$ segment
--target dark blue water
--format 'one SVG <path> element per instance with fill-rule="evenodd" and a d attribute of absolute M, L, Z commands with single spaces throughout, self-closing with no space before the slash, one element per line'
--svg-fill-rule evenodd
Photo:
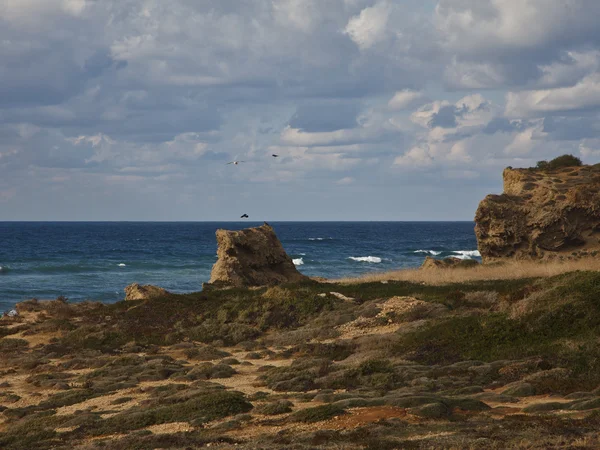
<path fill-rule="evenodd" d="M 198 291 L 209 278 L 212 266 L 216 260 L 215 230 L 219 228 L 238 229 L 261 224 L 204 222 L 200 223 L 66 222 L 0 222 L 0 311 L 7 309 L 19 301 L 30 298 L 48 299 L 63 295 L 72 300 L 88 299 L 112 302 L 124 298 L 123 288 L 133 282 L 158 285 L 174 292 Z M 472 222 L 271 222 L 288 253 L 295 261 L 299 270 L 307 275 L 334 278 L 419 266 L 426 255 L 423 251 L 439 252 L 438 257 L 452 256 L 477 257 L 471 252 L 477 249 Z"/>

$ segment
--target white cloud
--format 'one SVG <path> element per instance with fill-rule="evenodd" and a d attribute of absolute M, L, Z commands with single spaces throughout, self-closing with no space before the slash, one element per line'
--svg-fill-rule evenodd
<path fill-rule="evenodd" d="M 301 130 L 288 126 L 282 130 L 280 137 L 282 142 L 289 145 L 313 147 L 348 145 L 378 140 L 385 131 L 383 128 L 375 127 L 363 127 L 351 129 L 346 129 L 327 132 L 305 132 Z"/>
<path fill-rule="evenodd" d="M 392 98 L 388 101 L 388 107 L 392 110 L 402 110 L 412 108 L 417 106 L 427 101 L 425 95 L 419 91 L 415 91 L 407 89 L 400 91 L 396 92 Z"/>
<path fill-rule="evenodd" d="M 397 166 L 410 168 L 419 167 L 427 167 L 432 166 L 434 162 L 434 158 L 430 153 L 430 148 L 426 145 L 411 148 L 403 155 L 396 157 L 393 162 L 393 166 Z"/>
<path fill-rule="evenodd" d="M 590 74 L 597 73 L 600 69 L 600 51 L 596 50 L 589 50 L 587 51 L 570 51 L 566 52 L 562 59 L 540 67 L 540 69 L 543 73 L 538 82 L 539 87 L 552 88 L 566 86 L 572 86 Z"/>
<path fill-rule="evenodd" d="M 481 52 L 501 48 L 535 48 L 562 40 L 586 40 L 590 33 L 596 33 L 596 18 L 600 10 L 600 4 L 586 0 L 572 0 L 560 2 L 549 2 L 545 0 L 440 0 L 436 10 L 435 18 L 438 29 L 446 39 L 449 47 L 460 53 Z"/>
<path fill-rule="evenodd" d="M 384 39 L 386 35 L 386 30 L 391 7 L 387 1 L 381 1 L 375 5 L 362 10 L 359 15 L 352 17 L 348 22 L 344 30 L 356 44 L 360 48 L 364 50 L 368 49 Z"/>
<path fill-rule="evenodd" d="M 355 183 L 356 180 L 352 177 L 345 177 L 336 181 L 336 184 L 339 185 L 349 185 Z"/>
<path fill-rule="evenodd" d="M 594 74 L 585 78 L 573 86 L 553 89 L 515 92 L 510 92 L 507 94 L 506 115 L 513 117 L 534 116 L 548 113 L 565 112 L 574 111 L 592 108 L 596 109 L 600 108 L 600 74 Z"/>
<path fill-rule="evenodd" d="M 543 126 L 543 122 L 538 122 L 536 125 L 521 132 L 515 135 L 513 141 L 506 147 L 505 152 L 507 155 L 520 156 L 528 155 L 537 146 L 544 143 L 543 140 L 544 134 L 542 130 Z"/>

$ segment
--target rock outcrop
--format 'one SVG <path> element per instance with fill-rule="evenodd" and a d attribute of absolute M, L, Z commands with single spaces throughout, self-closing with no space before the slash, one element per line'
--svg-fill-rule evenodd
<path fill-rule="evenodd" d="M 427 256 L 420 268 L 425 270 L 436 269 L 440 269 L 462 267 L 471 267 L 475 266 L 479 264 L 476 260 L 470 259 L 462 259 L 454 257 L 449 257 L 442 259 L 437 259 Z"/>
<path fill-rule="evenodd" d="M 137 283 L 133 283 L 125 288 L 126 295 L 125 300 L 150 300 L 162 297 L 171 294 L 163 288 L 151 285 L 141 285 Z"/>
<path fill-rule="evenodd" d="M 217 253 L 218 259 L 212 270 L 209 285 L 242 287 L 243 286 L 261 286 L 308 280 L 307 277 L 298 272 L 292 260 L 286 253 L 282 245 L 271 226 L 266 223 L 259 227 L 235 231 L 219 229 L 216 234 L 218 248 Z"/>
<path fill-rule="evenodd" d="M 516 259 L 574 259 L 587 256 L 596 256 L 600 250 L 600 165 L 588 166 L 568 167 L 550 171 L 529 169 L 505 169 L 503 174 L 504 190 L 503 195 L 488 195 L 480 204 L 475 216 L 478 246 L 484 262 L 488 262 L 508 257 Z"/>

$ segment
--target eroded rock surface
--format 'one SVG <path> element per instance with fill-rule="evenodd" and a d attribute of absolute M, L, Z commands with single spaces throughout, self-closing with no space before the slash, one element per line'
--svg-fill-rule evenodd
<path fill-rule="evenodd" d="M 569 167 L 550 171 L 506 168 L 503 173 L 504 191 L 503 195 L 488 195 L 480 204 L 475 216 L 478 246 L 484 262 L 488 262 L 508 257 L 516 259 L 574 259 L 587 256 L 595 256 L 600 250 L 600 165 L 589 166 Z"/>
<path fill-rule="evenodd" d="M 156 286 L 150 285 L 141 285 L 137 283 L 133 283 L 125 288 L 126 295 L 125 300 L 150 300 L 168 295 L 170 295 L 168 291 L 162 288 Z"/>
<path fill-rule="evenodd" d="M 216 235 L 218 248 L 217 253 L 218 259 L 213 267 L 209 284 L 232 286 L 261 286 L 309 280 L 297 270 L 292 260 L 286 253 L 282 245 L 271 226 L 266 223 L 260 227 L 244 229 L 239 231 L 217 230 Z"/>
<path fill-rule="evenodd" d="M 427 256 L 420 268 L 426 270 L 433 269 L 461 267 L 469 267 L 477 265 L 478 263 L 477 261 L 468 259 L 464 260 L 459 258 L 453 257 L 449 257 L 442 259 L 436 259 L 432 257 Z"/>

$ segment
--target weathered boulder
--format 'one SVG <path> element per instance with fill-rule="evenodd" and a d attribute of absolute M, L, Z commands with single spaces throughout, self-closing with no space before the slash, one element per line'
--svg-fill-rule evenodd
<path fill-rule="evenodd" d="M 460 267 L 471 267 L 479 264 L 476 260 L 468 259 L 462 259 L 454 257 L 449 257 L 442 259 L 436 259 L 432 257 L 427 256 L 420 268 L 425 270 L 432 269 L 440 269 Z"/>
<path fill-rule="evenodd" d="M 133 283 L 125 288 L 126 295 L 125 300 L 151 300 L 157 298 L 163 297 L 170 294 L 169 292 L 162 288 L 156 286 L 150 285 L 141 285 L 137 283 Z"/>
<path fill-rule="evenodd" d="M 309 279 L 297 270 L 292 260 L 286 253 L 282 245 L 271 226 L 265 223 L 261 226 L 237 231 L 233 231 L 220 229 L 216 231 L 218 260 L 213 267 L 209 284 L 241 287 L 246 286 L 257 286 L 274 285 L 289 282 L 299 282 Z"/>
<path fill-rule="evenodd" d="M 475 216 L 476 225 L 475 229 L 479 250 L 485 263 L 509 257 L 516 259 L 551 259 L 555 258 L 570 259 L 597 255 L 600 249 L 600 165 L 588 166 L 568 167 L 552 170 L 518 169 L 506 168 L 503 173 L 504 191 L 503 195 L 489 195 L 480 203 Z"/>

